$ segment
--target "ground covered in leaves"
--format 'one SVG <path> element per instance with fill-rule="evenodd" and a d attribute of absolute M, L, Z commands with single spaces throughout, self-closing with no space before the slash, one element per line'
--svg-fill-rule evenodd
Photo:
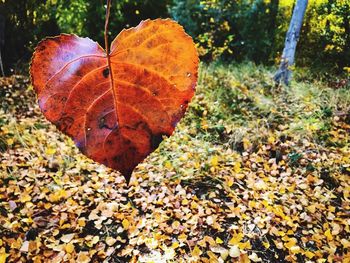
<path fill-rule="evenodd" d="M 165 140 L 157 151 L 139 165 L 129 188 L 119 174 L 89 160 L 80 154 L 70 139 L 60 133 L 44 119 L 35 102 L 35 96 L 27 77 L 16 76 L 0 79 L 0 262 L 230 262 L 350 262 L 350 89 L 346 82 L 339 86 L 300 78 L 289 87 L 275 87 L 271 80 L 271 71 L 247 64 L 232 66 L 209 65 L 201 67 L 200 80 L 196 96 L 187 113 L 172 137 Z"/>

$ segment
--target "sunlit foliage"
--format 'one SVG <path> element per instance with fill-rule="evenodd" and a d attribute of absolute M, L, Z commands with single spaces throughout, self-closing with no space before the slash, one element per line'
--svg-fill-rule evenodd
<path fill-rule="evenodd" d="M 110 28 L 112 36 L 123 28 L 137 25 L 143 19 L 161 17 L 171 17 L 181 23 L 189 34 L 194 37 L 200 54 L 203 60 L 212 60 L 217 59 L 241 61 L 246 59 L 265 64 L 277 63 L 284 45 L 284 40 L 288 27 L 295 1 L 291 0 L 170 0 L 163 1 L 153 0 L 144 1 L 137 0 L 113 1 Z M 6 21 L 6 39 L 3 52 L 6 70 L 17 61 L 19 65 L 29 60 L 32 48 L 44 36 L 53 35 L 59 32 L 75 33 L 84 36 L 88 36 L 103 43 L 103 31 L 105 8 L 105 0 L 90 1 L 78 0 L 27 0 L 19 1 L 1 0 L 0 15 L 4 16 Z M 296 62 L 300 66 L 312 66 L 319 69 L 334 70 L 340 73 L 350 66 L 350 0 L 310 0 L 298 46 Z"/>
<path fill-rule="evenodd" d="M 288 28 L 295 0 L 239 0 L 235 1 L 217 0 L 181 0 L 176 2 L 171 9 L 172 16 L 185 26 L 192 36 L 196 38 L 200 54 L 206 59 L 213 59 L 220 57 L 226 60 L 237 60 L 248 59 L 260 63 L 269 63 L 276 62 L 283 48 L 285 35 Z M 341 72 L 345 66 L 350 65 L 349 49 L 350 45 L 350 0 L 334 0 L 330 1 L 320 0 L 311 0 L 305 18 L 297 54 L 297 65 L 311 65 L 315 67 L 323 67 L 327 64 L 327 70 L 334 69 Z"/>

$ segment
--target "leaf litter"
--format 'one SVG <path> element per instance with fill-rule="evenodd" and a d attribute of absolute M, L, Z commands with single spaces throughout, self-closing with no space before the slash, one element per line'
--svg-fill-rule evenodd
<path fill-rule="evenodd" d="M 30 260 L 36 262 L 276 262 L 350 262 L 350 193 L 349 104 L 343 90 L 332 90 L 319 83 L 294 82 L 294 89 L 275 90 L 269 79 L 269 71 L 252 65 L 231 67 L 202 65 L 199 89 L 186 117 L 179 125 L 174 135 L 168 139 L 138 167 L 129 188 L 120 174 L 94 162 L 81 155 L 69 138 L 57 132 L 56 128 L 44 119 L 35 103 L 35 96 L 27 78 L 20 76 L 1 79 L 0 140 L 0 262 L 22 262 Z"/>

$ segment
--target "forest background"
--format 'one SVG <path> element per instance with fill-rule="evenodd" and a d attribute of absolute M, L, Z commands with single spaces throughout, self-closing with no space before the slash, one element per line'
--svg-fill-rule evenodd
<path fill-rule="evenodd" d="M 169 17 L 178 21 L 194 39 L 197 45 L 202 61 L 210 61 L 218 59 L 227 62 L 249 60 L 259 64 L 271 65 L 277 64 L 283 49 L 285 35 L 289 24 L 292 11 L 295 4 L 295 0 L 241 0 L 237 1 L 225 0 L 139 0 L 133 1 L 122 0 L 113 2 L 109 34 L 112 39 L 124 28 L 135 26 L 143 19 L 160 17 L 165 18 Z M 20 72 L 27 69 L 26 63 L 30 60 L 34 48 L 42 38 L 56 35 L 62 32 L 86 36 L 98 41 L 103 47 L 103 31 L 105 4 L 103 0 L 90 1 L 78 0 L 29 0 L 17 1 L 1 0 L 0 14 L 5 22 L 5 28 L 1 43 L 3 62 L 6 73 Z M 349 71 L 350 61 L 350 0 L 310 0 L 304 20 L 297 52 L 296 63 L 299 67 L 309 67 L 318 73 L 345 73 Z"/>

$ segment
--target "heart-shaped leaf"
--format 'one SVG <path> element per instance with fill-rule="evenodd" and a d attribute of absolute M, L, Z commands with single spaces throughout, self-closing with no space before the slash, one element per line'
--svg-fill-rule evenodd
<path fill-rule="evenodd" d="M 72 138 L 80 150 L 87 156 L 94 160 L 119 171 L 129 180 L 133 169 L 150 153 L 157 148 L 164 136 L 170 136 L 173 132 L 176 124 L 182 117 L 190 100 L 193 96 L 197 79 L 198 57 L 193 41 L 175 21 L 158 19 L 142 21 L 137 27 L 122 31 L 111 44 L 111 50 L 108 56 L 98 44 L 87 38 L 64 34 L 43 40 L 35 49 L 30 70 L 33 85 L 37 94 L 40 107 L 47 119 Z"/>

